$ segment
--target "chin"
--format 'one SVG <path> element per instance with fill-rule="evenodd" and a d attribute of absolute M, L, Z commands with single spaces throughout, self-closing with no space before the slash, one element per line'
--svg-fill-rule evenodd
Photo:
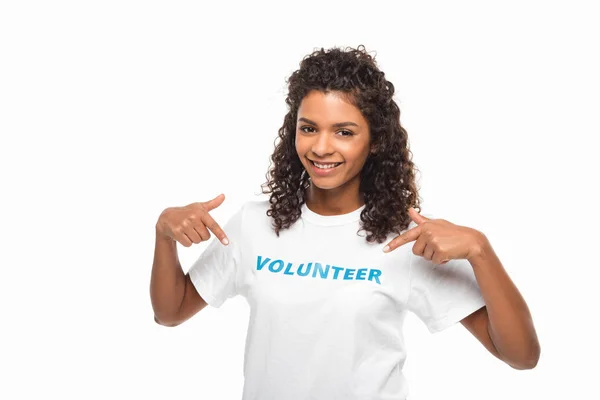
<path fill-rule="evenodd" d="M 316 188 L 323 190 L 329 190 L 338 188 L 344 185 L 347 182 L 339 182 L 339 180 L 320 177 L 314 177 L 309 175 L 311 184 Z"/>
<path fill-rule="evenodd" d="M 340 186 L 341 185 L 330 184 L 326 185 L 320 184 L 316 182 L 311 180 L 313 186 L 316 188 L 323 190 L 329 190 L 334 189 Z"/>

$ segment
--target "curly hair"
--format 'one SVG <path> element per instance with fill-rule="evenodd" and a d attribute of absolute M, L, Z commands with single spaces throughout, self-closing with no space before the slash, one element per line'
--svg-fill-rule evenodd
<path fill-rule="evenodd" d="M 273 218 L 273 227 L 278 237 L 280 230 L 288 228 L 301 216 L 301 208 L 305 201 L 305 191 L 310 185 L 310 178 L 299 158 L 295 146 L 296 124 L 298 110 L 303 99 L 310 91 L 317 90 L 326 93 L 333 91 L 343 95 L 345 99 L 359 109 L 369 125 L 371 143 L 376 151 L 369 155 L 360 173 L 360 192 L 364 195 L 365 206 L 360 216 L 361 226 L 357 233 L 363 230 L 367 232 L 366 241 L 382 243 L 391 232 L 400 233 L 407 228 L 411 220 L 407 209 L 412 206 L 420 212 L 420 200 L 415 182 L 416 168 L 411 160 L 412 154 L 408 147 L 407 131 L 400 125 L 400 109 L 393 99 L 394 87 L 379 69 L 374 58 L 368 54 L 362 44 L 355 49 L 348 47 L 344 49 L 335 47 L 328 50 L 322 48 L 304 57 L 300 64 L 300 68 L 292 73 L 288 80 L 288 94 L 285 101 L 290 111 L 285 115 L 283 126 L 279 129 L 265 182 L 261 186 L 263 194 L 269 194 L 270 207 L 266 214 Z"/>

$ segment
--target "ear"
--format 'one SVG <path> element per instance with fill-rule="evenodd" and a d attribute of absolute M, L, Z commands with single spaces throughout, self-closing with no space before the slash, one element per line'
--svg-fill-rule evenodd
<path fill-rule="evenodd" d="M 378 152 L 379 146 L 375 144 L 372 144 L 371 146 L 370 153 L 372 154 L 376 154 Z"/>

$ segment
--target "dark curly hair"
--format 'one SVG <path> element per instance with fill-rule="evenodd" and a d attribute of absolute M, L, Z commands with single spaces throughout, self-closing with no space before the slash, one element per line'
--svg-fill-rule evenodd
<path fill-rule="evenodd" d="M 328 50 L 322 48 L 304 57 L 300 64 L 300 68 L 292 73 L 288 80 L 288 94 L 285 100 L 289 108 L 275 143 L 275 148 L 266 177 L 268 181 L 261 185 L 263 194 L 270 194 L 268 216 L 273 217 L 273 226 L 278 237 L 281 229 L 289 228 L 301 216 L 301 208 L 305 201 L 305 191 L 310 185 L 309 176 L 299 158 L 295 146 L 296 124 L 298 109 L 303 98 L 313 89 L 326 93 L 333 91 L 342 94 L 344 98 L 359 109 L 369 125 L 371 142 L 376 151 L 369 155 L 361 171 L 359 191 L 364 195 L 365 207 L 361 213 L 361 230 L 367 231 L 366 241 L 382 243 L 390 232 L 399 233 L 407 228 L 411 220 L 408 214 L 408 207 L 414 207 L 420 213 L 420 200 L 415 182 L 416 168 L 411 160 L 412 154 L 408 147 L 407 131 L 400 125 L 400 109 L 393 99 L 394 87 L 379 69 L 374 58 L 367 53 L 364 46 L 360 45 L 355 49 L 348 47 L 344 49 L 335 47 Z"/>

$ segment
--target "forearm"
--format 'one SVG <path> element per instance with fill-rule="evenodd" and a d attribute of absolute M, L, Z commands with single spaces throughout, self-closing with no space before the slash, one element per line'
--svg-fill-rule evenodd
<path fill-rule="evenodd" d="M 529 309 L 525 301 L 505 270 L 486 237 L 482 233 L 480 250 L 474 257 L 468 260 L 472 266 L 486 304 L 489 321 L 488 328 L 490 336 L 496 348 L 505 361 L 515 368 L 520 369 L 533 368 L 537 363 L 540 353 L 540 347 Z"/>
<path fill-rule="evenodd" d="M 175 241 L 156 232 L 154 259 L 152 269 L 150 287 L 150 293 L 152 305 L 157 322 L 167 324 L 176 316 L 184 296 L 185 288 L 185 277 L 178 258 L 176 243 Z"/>

